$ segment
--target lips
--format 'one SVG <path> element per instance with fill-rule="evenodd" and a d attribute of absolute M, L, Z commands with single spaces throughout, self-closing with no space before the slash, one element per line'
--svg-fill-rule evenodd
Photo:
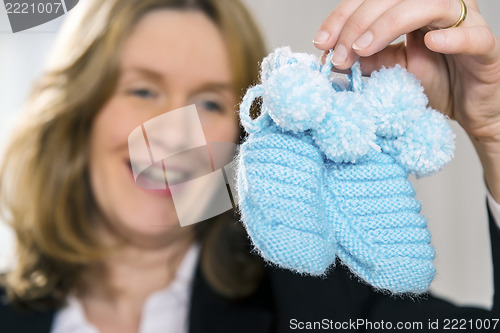
<path fill-rule="evenodd" d="M 167 195 L 171 195 L 171 190 L 178 189 L 182 186 L 182 184 L 190 179 L 190 173 L 175 167 L 164 166 L 164 164 L 160 162 L 153 164 L 154 165 L 143 164 L 136 162 L 127 161 L 126 164 L 132 174 L 136 184 L 142 189 L 155 194 Z M 144 170 L 137 175 L 134 174 L 134 170 Z"/>

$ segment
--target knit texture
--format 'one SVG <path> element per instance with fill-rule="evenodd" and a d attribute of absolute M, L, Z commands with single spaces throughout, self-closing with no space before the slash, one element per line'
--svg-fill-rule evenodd
<path fill-rule="evenodd" d="M 374 72 L 364 83 L 358 63 L 353 66 L 347 84 L 331 77 L 331 63 L 328 58 L 323 66 L 318 58 L 309 54 L 292 53 L 288 47 L 278 49 L 263 60 L 261 67 L 261 83 L 247 91 L 240 107 L 241 121 L 249 135 L 241 146 L 238 156 L 237 187 L 242 220 L 256 249 L 263 258 L 282 267 L 302 273 L 321 275 L 333 266 L 337 257 L 363 280 L 377 288 L 397 293 L 421 293 L 427 290 L 435 272 L 433 263 L 434 255 L 425 218 L 420 213 L 420 204 L 414 197 L 415 191 L 407 179 L 409 173 L 424 177 L 436 172 L 453 158 L 454 136 L 443 115 L 427 107 L 428 101 L 418 80 L 399 66 Z M 256 97 L 262 97 L 261 114 L 255 120 L 250 117 L 249 110 Z"/>

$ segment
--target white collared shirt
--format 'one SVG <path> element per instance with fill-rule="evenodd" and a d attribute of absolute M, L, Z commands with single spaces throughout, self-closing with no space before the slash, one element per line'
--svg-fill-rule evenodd
<path fill-rule="evenodd" d="M 492 196 L 488 190 L 488 202 L 490 210 L 490 211 L 497 226 L 500 228 L 500 204 L 497 202 L 495 200 Z"/>
<path fill-rule="evenodd" d="M 188 314 L 190 302 L 191 290 L 191 284 L 193 280 L 200 250 L 199 244 L 193 244 L 188 250 L 181 263 L 171 284 L 165 289 L 156 292 L 149 296 L 144 305 L 139 329 L 139 333 L 163 333 L 167 332 L 184 333 L 188 333 Z M 99 333 L 98 329 L 87 321 L 81 302 L 74 296 L 68 297 L 67 305 L 56 313 L 52 326 L 51 333 Z"/>

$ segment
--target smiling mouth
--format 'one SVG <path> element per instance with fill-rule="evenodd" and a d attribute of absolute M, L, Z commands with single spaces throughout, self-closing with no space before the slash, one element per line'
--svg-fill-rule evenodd
<path fill-rule="evenodd" d="M 127 161 L 127 165 L 134 175 L 137 184 L 141 187 L 148 189 L 163 189 L 166 187 L 178 185 L 187 181 L 190 180 L 190 173 L 176 168 L 165 166 L 161 161 L 149 166 L 144 167 L 144 164 L 135 163 L 131 161 Z M 143 170 L 137 176 L 134 172 L 134 170 Z"/>

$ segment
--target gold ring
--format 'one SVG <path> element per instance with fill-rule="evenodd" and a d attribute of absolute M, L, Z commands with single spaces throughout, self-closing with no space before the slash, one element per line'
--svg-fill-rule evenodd
<path fill-rule="evenodd" d="M 461 14 L 457 22 L 451 26 L 445 29 L 451 28 L 454 28 L 460 26 L 465 20 L 467 16 L 467 8 L 465 3 L 464 0 L 459 0 L 461 5 Z"/>

